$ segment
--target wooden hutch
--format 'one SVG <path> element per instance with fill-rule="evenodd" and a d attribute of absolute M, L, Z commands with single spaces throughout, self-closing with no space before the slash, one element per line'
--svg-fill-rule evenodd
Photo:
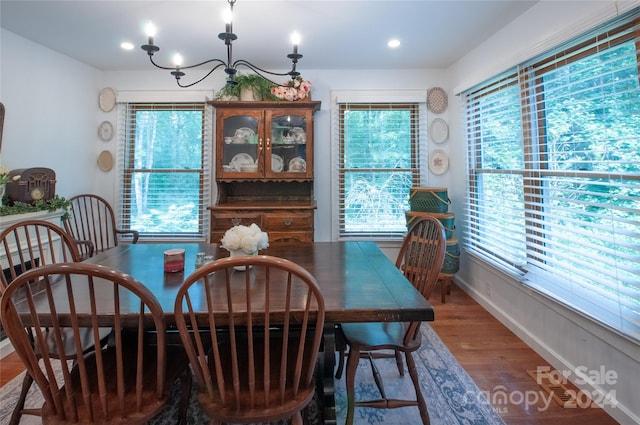
<path fill-rule="evenodd" d="M 320 101 L 273 102 L 261 101 L 246 102 L 238 101 L 210 101 L 215 110 L 215 156 L 217 195 L 216 203 L 209 207 L 211 214 L 210 242 L 216 243 L 221 240 L 226 230 L 235 225 L 256 223 L 264 231 L 268 233 L 270 243 L 289 240 L 314 241 L 314 213 L 317 205 L 313 194 L 314 166 L 314 128 L 313 121 L 315 111 L 320 110 Z"/>

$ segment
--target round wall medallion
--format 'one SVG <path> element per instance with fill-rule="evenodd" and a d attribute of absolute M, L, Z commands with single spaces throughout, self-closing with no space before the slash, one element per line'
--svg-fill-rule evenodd
<path fill-rule="evenodd" d="M 112 139 L 113 135 L 113 127 L 110 121 L 104 121 L 99 125 L 98 130 L 98 135 L 101 140 L 105 142 L 109 141 Z"/>
<path fill-rule="evenodd" d="M 98 101 L 100 109 L 105 112 L 110 112 L 114 107 L 116 103 L 116 94 L 115 90 L 109 87 L 105 87 L 100 92 Z"/>
<path fill-rule="evenodd" d="M 429 110 L 434 113 L 443 113 L 446 109 L 448 105 L 448 98 L 446 93 L 441 87 L 435 87 L 428 90 L 427 97 L 427 105 Z"/>

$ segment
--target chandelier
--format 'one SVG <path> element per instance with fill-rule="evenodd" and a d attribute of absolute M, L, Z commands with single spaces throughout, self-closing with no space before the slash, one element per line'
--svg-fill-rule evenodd
<path fill-rule="evenodd" d="M 178 86 L 185 88 L 190 87 L 201 82 L 219 68 L 224 67 L 224 71 L 227 75 L 227 84 L 236 84 L 234 80 L 238 67 L 243 66 L 275 84 L 277 84 L 264 74 L 276 76 L 290 76 L 292 80 L 301 74 L 296 69 L 298 60 L 303 57 L 298 51 L 298 45 L 300 41 L 300 36 L 296 33 L 293 34 L 291 40 L 293 44 L 293 52 L 287 55 L 292 63 L 290 72 L 283 73 L 272 72 L 261 68 L 243 59 L 233 60 L 232 51 L 233 41 L 237 40 L 237 35 L 233 33 L 233 7 L 237 0 L 228 0 L 229 8 L 225 16 L 225 31 L 218 34 L 218 38 L 226 43 L 227 57 L 226 61 L 221 59 L 210 59 L 193 65 L 185 66 L 182 65 L 182 58 L 178 53 L 173 57 L 174 67 L 169 67 L 160 65 L 154 61 L 153 55 L 161 49 L 154 44 L 155 28 L 150 22 L 146 29 L 149 43 L 140 47 L 147 52 L 151 63 L 157 68 L 165 70 L 171 70 L 171 74 L 175 77 Z M 184 70 L 205 66 L 210 64 L 216 64 L 204 76 L 196 81 L 189 84 L 182 84 L 180 80 L 185 76 Z"/>

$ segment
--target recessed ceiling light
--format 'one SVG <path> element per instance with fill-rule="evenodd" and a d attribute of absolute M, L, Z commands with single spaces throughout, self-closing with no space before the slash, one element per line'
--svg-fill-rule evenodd
<path fill-rule="evenodd" d="M 397 39 L 392 39 L 388 41 L 388 47 L 392 48 L 396 48 L 400 46 L 400 41 Z"/>
<path fill-rule="evenodd" d="M 127 50 L 132 50 L 134 49 L 134 45 L 132 43 L 128 42 L 122 42 L 120 46 L 122 49 Z"/>

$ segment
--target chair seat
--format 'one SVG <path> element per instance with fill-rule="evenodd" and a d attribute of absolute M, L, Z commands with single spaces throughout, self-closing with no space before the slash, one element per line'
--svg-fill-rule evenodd
<path fill-rule="evenodd" d="M 345 323 L 341 325 L 342 332 L 347 342 L 350 346 L 357 346 L 360 351 L 382 350 L 386 349 L 407 352 L 415 351 L 421 346 L 421 340 L 419 334 L 417 338 L 413 340 L 408 344 L 405 344 L 403 340 L 408 329 L 408 323 L 402 322 L 373 322 L 371 323 Z"/>

